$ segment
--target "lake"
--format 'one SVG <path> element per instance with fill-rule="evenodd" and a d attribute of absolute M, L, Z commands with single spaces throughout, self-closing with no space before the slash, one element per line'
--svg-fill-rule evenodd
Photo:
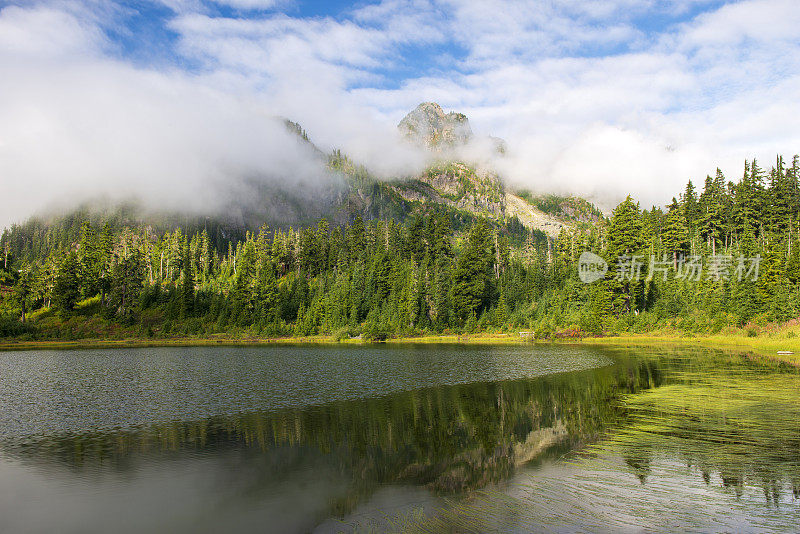
<path fill-rule="evenodd" d="M 797 368 L 701 349 L 616 350 L 556 345 L 462 346 L 436 345 L 215 347 L 0 352 L 0 532 L 358 532 L 387 531 L 526 532 L 715 531 L 796 532 L 800 523 L 800 375 Z"/>

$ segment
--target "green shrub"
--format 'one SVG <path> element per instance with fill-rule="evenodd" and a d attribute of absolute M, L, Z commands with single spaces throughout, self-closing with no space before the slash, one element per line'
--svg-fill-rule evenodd
<path fill-rule="evenodd" d="M 351 337 L 350 328 L 348 327 L 342 327 L 333 332 L 332 337 L 335 342 L 340 342 Z"/>
<path fill-rule="evenodd" d="M 15 318 L 5 316 L 0 318 L 0 338 L 7 337 L 14 337 L 21 336 L 26 334 L 31 336 L 36 333 L 36 329 L 30 322 L 23 323 Z"/>

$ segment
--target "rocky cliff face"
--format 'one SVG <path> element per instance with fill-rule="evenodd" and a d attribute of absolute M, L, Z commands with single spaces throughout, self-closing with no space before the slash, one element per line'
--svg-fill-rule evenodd
<path fill-rule="evenodd" d="M 438 203 L 486 217 L 502 219 L 505 212 L 505 199 L 504 184 L 497 175 L 489 171 L 480 171 L 462 162 L 449 162 L 435 165 L 413 180 L 393 183 L 393 187 L 398 194 L 407 200 Z"/>
<path fill-rule="evenodd" d="M 450 112 L 446 114 L 438 104 L 430 102 L 426 102 L 421 104 L 402 119 L 398 126 L 401 134 L 414 143 L 434 151 L 439 151 L 466 143 L 473 135 L 469 122 L 466 116 L 462 113 Z"/>
<path fill-rule="evenodd" d="M 466 115 L 454 112 L 445 113 L 438 104 L 424 101 L 398 123 L 398 129 L 403 136 L 413 143 L 437 153 L 437 162 L 415 180 L 417 184 L 422 183 L 425 187 L 420 187 L 410 183 L 398 186 L 397 191 L 405 198 L 446 204 L 452 207 L 495 218 L 502 218 L 505 210 L 504 189 L 502 181 L 495 173 L 487 170 L 480 170 L 463 162 L 447 160 L 449 149 L 466 144 L 474 136 Z"/>
<path fill-rule="evenodd" d="M 434 152 L 438 161 L 424 173 L 409 181 L 394 182 L 391 187 L 405 200 L 443 204 L 481 216 L 502 220 L 516 216 L 525 227 L 541 230 L 554 238 L 568 224 L 554 216 L 544 213 L 526 200 L 507 191 L 501 178 L 491 170 L 478 168 L 465 162 L 448 160 L 449 150 L 468 143 L 474 136 L 466 115 L 454 112 L 445 113 L 438 104 L 430 102 L 422 103 L 398 123 L 399 132 L 411 142 Z M 494 137 L 488 137 L 498 155 L 503 156 L 507 150 L 504 140 Z"/>

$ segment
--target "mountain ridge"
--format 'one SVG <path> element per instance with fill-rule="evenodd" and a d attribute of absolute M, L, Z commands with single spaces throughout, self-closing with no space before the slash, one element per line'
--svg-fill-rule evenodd
<path fill-rule="evenodd" d="M 560 210 L 543 210 L 531 193 L 511 190 L 494 170 L 457 159 L 451 149 L 466 145 L 476 137 L 465 114 L 452 111 L 447 113 L 435 102 L 422 102 L 398 123 L 398 133 L 408 141 L 431 152 L 432 162 L 420 174 L 386 180 L 377 178 L 369 170 L 338 150 L 328 153 L 318 147 L 299 123 L 280 117 L 276 118 L 329 170 L 332 178 L 315 185 L 290 186 L 280 180 L 246 180 L 238 184 L 239 195 L 216 209 L 201 213 L 165 208 L 149 208 L 141 201 L 86 201 L 57 215 L 34 215 L 30 220 L 45 227 L 60 218 L 90 218 L 96 222 L 117 221 L 165 230 L 179 226 L 191 228 L 213 227 L 221 240 L 238 239 L 266 224 L 274 228 L 311 225 L 323 217 L 335 225 L 347 224 L 358 216 L 367 219 L 393 218 L 401 221 L 432 206 L 452 211 L 454 217 L 466 220 L 484 216 L 502 226 L 514 218 L 529 231 L 538 230 L 552 238 L 575 224 L 594 223 L 599 219 L 583 220 Z M 579 200 L 592 207 L 590 202 Z"/>

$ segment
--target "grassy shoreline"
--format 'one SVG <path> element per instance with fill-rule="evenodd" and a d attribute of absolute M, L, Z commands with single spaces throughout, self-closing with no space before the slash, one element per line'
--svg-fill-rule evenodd
<path fill-rule="evenodd" d="M 13 350 L 107 348 L 150 347 L 230 346 L 310 345 L 352 345 L 429 343 L 472 344 L 519 344 L 532 343 L 509 335 L 487 334 L 474 334 L 470 335 L 448 335 L 408 337 L 389 339 L 385 342 L 372 342 L 357 338 L 336 341 L 332 336 L 324 335 L 301 337 L 281 337 L 277 338 L 214 336 L 202 337 L 146 338 L 134 337 L 119 339 L 94 339 L 88 338 L 73 340 L 28 340 L 24 341 L 8 340 L 0 341 L 0 351 Z M 535 343 L 549 343 L 546 341 L 538 341 Z"/>
<path fill-rule="evenodd" d="M 690 346 L 717 349 L 784 362 L 800 367 L 800 337 L 784 335 L 766 335 L 755 337 L 728 335 L 683 336 L 672 334 L 651 334 L 577 338 L 554 340 L 538 340 L 534 341 L 511 334 L 482 334 L 409 337 L 387 340 L 388 344 L 427 343 L 517 345 L 564 344 L 617 348 L 680 346 Z M 275 338 L 213 336 L 207 337 L 145 338 L 57 340 L 41 341 L 18 341 L 10 340 L 0 341 L 0 351 L 22 350 L 108 348 L 226 346 L 324 345 L 365 345 L 371 343 L 360 339 L 350 339 L 339 341 L 330 336 L 322 336 Z M 796 354 L 782 355 L 777 351 L 790 351 Z"/>
<path fill-rule="evenodd" d="M 662 347 L 667 345 L 672 346 L 697 347 L 722 350 L 733 353 L 739 353 L 745 356 L 754 357 L 783 362 L 800 367 L 800 339 L 771 337 L 750 337 L 717 335 L 695 336 L 655 335 L 625 335 L 625 336 L 584 339 L 577 343 L 581 344 L 608 347 Z M 778 351 L 789 351 L 795 354 L 778 354 Z"/>

